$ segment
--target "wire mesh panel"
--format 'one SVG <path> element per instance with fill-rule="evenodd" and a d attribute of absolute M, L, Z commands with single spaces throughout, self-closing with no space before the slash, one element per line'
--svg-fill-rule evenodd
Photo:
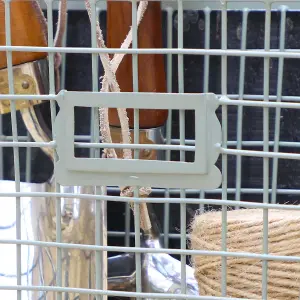
<path fill-rule="evenodd" d="M 101 299 L 126 297 L 142 299 L 298 299 L 300 294 L 299 267 L 298 144 L 299 78 L 299 2 L 295 1 L 160 1 L 149 1 L 143 9 L 139 1 L 74 1 L 67 1 L 67 14 L 63 1 L 2 1 L 0 13 L 1 26 L 0 87 L 0 221 L 0 299 Z M 197 128 L 206 126 L 207 137 L 213 136 L 213 126 L 209 126 L 214 112 L 204 110 L 207 120 L 199 126 L 199 115 L 188 104 L 190 94 L 199 98 L 199 104 L 203 95 L 216 95 L 217 107 L 216 112 L 222 132 L 219 142 L 213 143 L 213 150 L 205 151 L 208 161 L 214 151 L 219 155 L 214 167 L 222 172 L 222 183 L 214 189 L 203 188 L 199 178 L 199 187 L 181 188 L 189 185 L 189 171 L 182 171 L 188 163 L 193 163 L 204 133 L 197 139 Z M 134 148 L 127 159 L 129 171 L 120 170 L 112 184 L 92 183 L 98 171 L 105 174 L 106 169 L 88 170 L 82 165 L 86 181 L 78 180 L 64 185 L 55 176 L 60 160 L 70 157 L 93 160 L 97 164 L 99 159 L 121 161 L 124 149 Z M 68 137 L 64 140 L 61 132 L 68 123 L 57 117 L 59 111 L 63 117 L 64 99 L 79 102 L 74 107 L 72 153 L 58 155 L 56 150 L 67 144 Z M 158 176 L 150 194 L 139 185 L 140 175 L 135 174 L 132 162 L 152 161 L 152 167 L 141 168 L 141 173 L 151 176 L 156 162 L 163 169 L 165 178 Z M 120 97 L 128 111 L 131 145 L 121 140 L 127 127 L 120 122 L 112 94 L 118 92 L 115 78 L 120 88 Z M 168 166 L 173 162 L 182 162 L 181 181 L 177 186 L 160 187 L 169 180 Z M 155 107 L 126 107 L 135 97 L 144 103 L 162 102 Z M 106 97 L 112 97 L 107 120 L 98 112 Z M 165 94 L 174 95 L 174 107 L 168 107 L 163 103 Z M 110 146 L 102 129 L 106 121 L 114 145 Z M 132 187 L 118 185 L 129 173 Z M 125 37 L 133 39 L 128 48 L 119 49 Z M 107 50 L 101 43 L 100 27 Z M 117 157 L 109 157 L 113 147 Z M 175 103 L 178 95 L 180 104 L 178 109 Z M 92 98 L 97 105 L 89 105 Z M 109 73 L 114 68 L 115 76 Z M 66 99 L 65 94 L 74 96 Z"/>

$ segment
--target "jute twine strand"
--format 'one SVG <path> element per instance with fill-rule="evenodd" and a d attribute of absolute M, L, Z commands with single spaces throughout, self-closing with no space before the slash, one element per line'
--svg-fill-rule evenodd
<path fill-rule="evenodd" d="M 111 61 L 107 53 L 98 53 L 104 69 L 104 76 L 103 76 L 101 92 L 120 92 L 120 90 L 115 74 L 125 54 L 115 54 Z M 61 0 L 59 8 L 57 30 L 55 35 L 54 44 L 55 47 L 62 47 L 62 41 L 66 26 L 67 8 L 67 0 Z M 99 108 L 100 130 L 103 142 L 108 143 L 112 143 L 108 114 L 108 108 Z M 126 109 L 122 108 L 117 108 L 118 116 L 121 124 L 122 140 L 123 143 L 130 144 L 131 140 L 129 126 L 129 122 Z M 149 216 L 146 203 L 140 204 L 141 214 L 141 228 L 148 231 L 151 227 Z M 44 32 L 45 41 L 47 41 L 47 21 L 37 0 L 32 2 L 43 28 Z M 141 1 L 138 7 L 137 14 L 137 25 L 138 27 L 147 8 L 148 2 L 146 1 Z M 59 69 L 61 62 L 61 55 L 55 52 L 56 91 L 59 91 Z M 96 22 L 97 46 L 100 48 L 106 48 L 99 22 Z M 122 49 L 126 49 L 130 47 L 132 40 L 132 28 L 130 28 L 129 32 L 121 46 Z M 121 187 L 121 196 L 133 196 L 133 187 Z M 118 158 L 114 149 L 104 149 L 104 157 L 109 158 Z M 151 192 L 151 188 L 147 187 L 142 187 L 139 191 L 141 197 L 147 197 Z M 132 151 L 129 149 L 123 149 L 123 159 L 132 159 Z M 90 20 L 92 27 L 91 9 L 90 0 L 85 0 L 85 4 Z"/>
<path fill-rule="evenodd" d="M 54 47 L 61 47 L 64 34 L 66 29 L 67 13 L 67 0 L 61 0 L 59 4 L 58 16 L 58 20 L 57 27 L 54 40 Z M 44 15 L 41 8 L 39 2 L 36 0 L 32 0 L 32 5 L 35 10 L 37 16 L 42 27 L 45 41 L 46 45 L 47 44 L 48 34 L 47 24 L 47 20 Z M 61 54 L 59 53 L 55 53 L 54 56 L 54 65 L 55 77 L 56 81 L 55 84 L 56 91 L 57 93 L 60 89 L 60 75 L 59 68 L 61 64 Z"/>
<path fill-rule="evenodd" d="M 125 55 L 126 54 L 115 54 L 111 61 L 107 53 L 98 53 L 104 69 L 104 76 L 103 76 L 101 92 L 121 92 L 115 75 L 117 70 Z M 109 127 L 108 108 L 99 108 L 100 130 L 102 138 L 104 143 L 112 143 L 111 133 Z M 121 126 L 122 142 L 130 145 L 131 141 L 129 126 L 129 122 L 126 109 L 122 108 L 118 108 L 117 111 Z M 141 216 L 140 225 L 143 230 L 148 230 L 151 228 L 151 224 L 146 203 L 140 203 L 140 214 Z M 137 27 L 139 26 L 148 5 L 148 1 L 140 1 L 137 12 Z M 101 28 L 99 22 L 96 21 L 97 46 L 100 48 L 106 48 Z M 132 39 L 132 28 L 130 28 L 129 32 L 121 46 L 121 48 L 126 49 L 131 45 Z M 133 187 L 121 187 L 121 196 L 125 196 L 129 197 L 133 195 Z M 105 149 L 104 154 L 106 158 L 117 158 L 117 155 L 114 149 Z M 143 187 L 139 189 L 140 196 L 147 197 L 151 192 L 151 188 L 147 187 Z M 123 149 L 123 159 L 132 159 L 132 151 L 129 149 Z M 85 0 L 85 5 L 92 25 L 90 0 Z M 133 205 L 131 205 L 132 211 L 133 209 Z"/>
<path fill-rule="evenodd" d="M 241 210 L 229 211 L 227 217 L 227 252 L 244 252 L 262 254 L 263 224 L 263 215 L 262 210 L 254 209 Z M 300 256 L 300 212 L 296 211 L 291 211 L 269 210 L 269 234 L 268 238 L 269 248 L 269 254 L 273 255 L 290 256 Z M 261 299 L 262 287 L 262 261 L 251 258 L 247 258 L 227 257 L 227 296 L 230 297 L 254 299 Z M 268 261 L 268 299 L 285 300 L 296 300 L 299 296 L 300 274 L 300 262 Z M 209 212 L 201 215 L 196 215 L 191 225 L 190 232 L 190 249 L 202 250 L 221 251 L 221 246 L 222 216 L 220 212 Z M 192 258 L 193 266 L 195 270 L 195 277 L 199 285 L 200 294 L 206 296 L 221 296 L 221 257 L 194 255 Z"/>

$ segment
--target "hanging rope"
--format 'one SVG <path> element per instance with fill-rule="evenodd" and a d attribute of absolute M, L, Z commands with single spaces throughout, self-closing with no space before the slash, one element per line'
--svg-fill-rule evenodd
<path fill-rule="evenodd" d="M 117 70 L 125 55 L 126 54 L 115 54 L 111 61 L 108 54 L 109 53 L 98 53 L 104 69 L 104 76 L 103 76 L 101 92 L 121 92 L 115 75 Z M 104 143 L 112 143 L 111 133 L 109 125 L 108 108 L 99 108 L 100 128 L 101 135 Z M 131 140 L 129 126 L 129 121 L 126 109 L 124 108 L 118 108 L 117 111 L 121 126 L 122 140 L 123 143 L 130 144 Z M 141 227 L 144 230 L 148 230 L 151 228 L 151 224 L 146 203 L 140 203 Z M 137 28 L 138 28 L 148 5 L 148 1 L 141 1 L 138 7 L 137 14 Z M 99 22 L 97 20 L 96 23 L 97 45 L 100 48 L 106 48 Z M 132 27 L 121 46 L 122 49 L 128 49 L 132 42 Z M 130 197 L 133 195 L 133 187 L 121 187 L 121 191 L 120 195 Z M 108 158 L 117 158 L 117 155 L 114 149 L 105 149 L 104 156 Z M 142 187 L 139 191 L 140 197 L 147 197 L 151 192 L 151 188 L 147 187 Z M 132 153 L 130 149 L 123 149 L 123 159 L 132 159 Z M 92 27 L 91 8 L 89 0 L 85 0 L 86 7 Z M 133 209 L 133 205 L 131 205 L 132 211 Z"/>
<path fill-rule="evenodd" d="M 64 34 L 66 29 L 67 13 L 67 0 L 61 0 L 59 5 L 58 16 L 57 30 L 56 31 L 54 41 L 54 47 L 61 47 Z M 35 0 L 31 2 L 35 10 L 43 29 L 45 42 L 47 45 L 48 33 L 47 24 L 47 20 L 44 15 L 39 3 L 38 0 Z M 59 53 L 55 53 L 54 60 L 54 68 L 56 81 L 55 84 L 56 91 L 57 93 L 60 89 L 60 74 L 59 70 L 61 63 L 61 54 Z"/>
<path fill-rule="evenodd" d="M 110 59 L 108 53 L 99 53 L 99 56 L 104 69 L 104 75 L 99 79 L 102 79 L 102 85 L 101 92 L 120 92 L 120 88 L 117 81 L 115 74 L 125 55 L 121 53 L 115 54 L 111 60 Z M 58 13 L 58 22 L 54 42 L 55 47 L 62 47 L 62 41 L 66 27 L 67 13 L 67 0 L 61 0 Z M 112 143 L 111 133 L 109 125 L 108 108 L 99 108 L 99 114 L 100 130 L 103 142 L 106 143 Z M 117 111 L 121 126 L 122 142 L 126 144 L 131 144 L 131 139 L 127 112 L 125 108 L 118 108 Z M 85 6 L 89 16 L 91 24 L 91 26 L 96 26 L 97 44 L 98 48 L 106 48 L 99 22 L 96 20 L 96 24 L 92 24 L 91 9 L 90 0 L 85 0 Z M 149 230 L 151 226 L 146 203 L 140 203 L 141 215 L 141 228 L 144 230 Z M 33 4 L 35 8 L 44 29 L 44 36 L 47 41 L 47 21 L 37 0 L 34 0 Z M 141 22 L 148 5 L 148 1 L 140 1 L 137 12 L 137 28 Z M 56 90 L 59 91 L 59 68 L 61 64 L 61 56 L 59 53 L 55 53 L 55 64 L 54 64 L 56 76 Z M 121 49 L 128 49 L 132 42 L 132 28 L 130 28 L 129 32 L 121 46 Z M 104 149 L 104 157 L 118 159 L 115 149 L 111 148 Z M 120 187 L 121 191 L 120 195 L 130 197 L 133 195 L 133 187 Z M 151 187 L 142 187 L 139 191 L 140 197 L 147 197 L 151 192 Z M 132 159 L 132 153 L 131 149 L 123 149 L 123 159 Z"/>

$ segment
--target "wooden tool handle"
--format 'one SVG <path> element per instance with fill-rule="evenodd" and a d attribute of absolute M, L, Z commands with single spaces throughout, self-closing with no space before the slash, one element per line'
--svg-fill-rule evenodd
<path fill-rule="evenodd" d="M 12 46 L 34 46 L 45 47 L 47 46 L 41 21 L 33 5 L 33 1 L 12 1 L 10 7 L 11 15 L 10 13 L 11 23 L 11 38 Z M 37 60 L 42 59 L 47 57 L 47 53 L 35 52 L 13 52 L 12 56 L 13 60 L 13 65 L 17 65 L 30 62 Z M 5 5 L 4 1 L 0 1 L 0 46 L 6 46 L 5 21 Z M 6 52 L 0 51 L 0 69 L 7 68 Z"/>
<path fill-rule="evenodd" d="M 164 58 L 162 54 L 146 54 L 144 55 L 138 54 L 138 64 L 139 92 L 153 92 L 162 93 L 166 92 L 166 82 L 164 64 Z M 123 1 L 122 2 L 108 1 L 107 4 L 107 46 L 111 48 L 119 48 L 126 36 L 132 24 L 131 13 L 132 8 L 131 3 Z M 162 16 L 160 2 L 149 1 L 147 9 L 138 29 L 138 48 L 162 48 Z M 126 54 L 121 63 L 117 71 L 116 76 L 122 93 L 123 92 L 133 92 L 132 61 L 132 55 Z M 168 110 L 141 110 L 139 112 L 139 124 L 140 128 L 155 128 L 161 126 L 166 122 L 168 114 Z M 109 115 L 110 125 L 115 126 L 120 126 L 118 115 L 116 109 L 110 108 Z M 129 125 L 132 129 L 134 122 L 133 109 L 127 109 L 129 120 Z"/>

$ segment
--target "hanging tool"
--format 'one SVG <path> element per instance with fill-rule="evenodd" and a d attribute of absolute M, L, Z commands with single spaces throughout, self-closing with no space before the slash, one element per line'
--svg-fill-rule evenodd
<path fill-rule="evenodd" d="M 21 197 L 21 219 L 22 239 L 26 240 L 31 239 L 38 241 L 56 241 L 56 221 L 61 222 L 61 242 L 90 244 L 94 242 L 94 237 L 87 227 L 94 228 L 94 202 L 86 201 L 81 202 L 78 198 L 61 198 L 61 218 L 57 220 L 56 198 L 47 197 Z M 44 16 L 37 1 L 10 1 L 11 45 L 16 46 L 30 46 L 47 47 L 47 34 Z M 31 95 L 49 94 L 48 73 L 48 54 L 40 52 L 13 52 L 12 56 L 14 87 L 14 94 Z M 22 285 L 57 285 L 57 253 L 55 247 L 23 246 L 25 256 L 21 257 L 21 261 L 26 262 L 25 269 L 22 265 Z M 62 260 L 62 286 L 87 288 L 91 286 L 93 270 L 92 253 L 76 249 L 64 249 Z M 40 106 L 46 101 L 34 100 L 16 100 L 16 108 L 20 113 L 26 127 L 35 142 L 48 142 L 52 140 L 51 128 L 48 128 Z M 15 212 L 11 216 L 8 212 L 16 210 L 16 199 L 6 199 L 0 198 L 6 218 L 2 218 L 0 235 L 8 236 L 14 239 L 16 235 L 16 227 Z M 53 175 L 46 183 L 21 182 L 20 187 L 21 192 L 55 192 L 55 179 Z M 8 94 L 8 75 L 6 53 L 0 51 L 0 94 Z M 17 283 L 16 269 L 11 262 L 11 270 L 0 266 L 0 281 L 13 285 Z M 33 300 L 56 299 L 56 292 L 35 292 L 23 292 L 23 299 Z M 0 45 L 6 45 L 5 24 L 5 2 L 0 2 L 0 25 L 2 29 L 0 33 Z M 60 193 L 93 193 L 92 187 L 60 186 Z M 0 180 L 0 191 L 13 193 L 16 189 L 14 181 Z M 11 108 L 9 99 L 0 101 L 0 114 L 9 113 Z M 54 162 L 54 150 L 50 147 L 41 147 L 45 154 Z M 15 245 L 6 245 L 0 248 L 6 253 L 15 249 Z M 66 8 L 62 0 L 59 23 L 63 20 Z M 54 42 L 59 46 L 62 32 L 59 31 Z M 78 296 L 71 293 L 64 294 L 73 300 Z M 15 299 L 16 295 L 12 290 L 7 299 Z M 86 294 L 79 299 L 88 299 Z"/>
<path fill-rule="evenodd" d="M 144 253 L 142 257 L 142 291 L 158 293 L 181 293 L 181 263 L 167 254 L 153 253 Z M 166 78 L 163 54 L 138 54 L 138 92 L 166 93 Z M 132 25 L 132 4 L 128 2 L 110 1 L 107 4 L 107 47 L 112 48 L 119 48 Z M 147 9 L 138 29 L 138 48 L 162 48 L 162 15 L 160 2 L 149 1 Z M 139 114 L 139 144 L 164 144 L 163 129 L 168 117 L 168 110 L 158 110 L 152 109 L 146 110 L 140 109 Z M 134 254 L 125 254 L 109 259 L 108 285 L 115 289 L 130 290 L 135 290 L 136 276 Z M 150 220 L 149 228 L 143 228 L 143 246 L 150 248 L 161 248 L 159 226 L 158 221 L 152 208 L 148 202 L 145 209 L 140 208 L 141 218 Z M 122 92 L 131 92 L 135 91 L 133 84 L 133 72 L 132 55 L 126 54 L 121 63 L 116 73 L 116 78 Z M 109 113 L 109 121 L 113 143 L 122 143 L 122 138 L 120 124 L 116 109 L 110 108 Z M 186 266 L 186 285 L 188 294 L 198 295 L 197 283 L 194 277 L 194 271 L 190 266 Z M 164 151 L 150 150 L 140 150 L 139 159 L 155 160 L 164 158 Z M 127 108 L 132 141 L 134 139 L 134 109 Z M 116 149 L 119 158 L 123 155 L 120 149 Z M 121 265 L 126 272 L 120 276 Z"/>

